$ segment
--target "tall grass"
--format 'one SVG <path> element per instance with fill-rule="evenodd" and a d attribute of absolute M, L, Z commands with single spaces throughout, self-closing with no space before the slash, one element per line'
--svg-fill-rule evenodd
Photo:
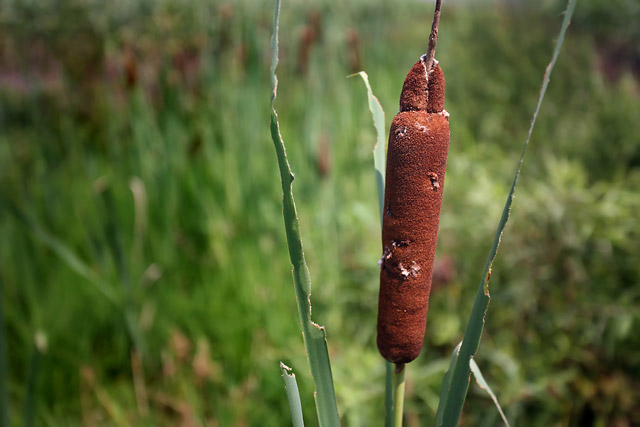
<path fill-rule="evenodd" d="M 283 214 L 290 259 L 293 269 L 293 277 L 299 316 L 302 324 L 302 332 L 310 368 L 316 387 L 314 394 L 317 410 L 317 415 L 320 426 L 339 426 L 339 416 L 337 410 L 333 380 L 327 346 L 325 329 L 311 319 L 312 310 L 311 301 L 311 282 L 309 270 L 306 263 L 302 243 L 300 229 L 292 187 L 294 175 L 288 162 L 285 145 L 280 132 L 280 127 L 274 104 L 277 94 L 278 80 L 276 74 L 276 70 L 278 62 L 278 34 L 280 10 L 280 1 L 276 0 L 274 16 L 272 43 L 272 63 L 270 71 L 271 81 L 271 97 L 270 101 L 271 115 L 270 125 L 271 137 L 275 147 L 280 174 L 283 194 Z"/>
<path fill-rule="evenodd" d="M 5 333 L 5 323 L 4 321 L 5 317 L 3 311 L 3 283 L 1 275 L 0 277 L 0 424 L 4 427 L 8 427 L 9 423 L 8 387 L 7 352 Z"/>

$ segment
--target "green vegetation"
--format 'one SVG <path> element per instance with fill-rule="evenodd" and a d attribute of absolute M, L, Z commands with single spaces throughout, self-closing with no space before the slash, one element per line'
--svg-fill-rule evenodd
<path fill-rule="evenodd" d="M 80 1 L 5 2 L 0 7 L 0 285 L 2 306 L 0 372 L 6 371 L 7 412 L 0 417 L 20 426 L 27 411 L 35 425 L 171 425 L 178 423 L 281 426 L 291 421 L 279 360 L 294 368 L 307 425 L 314 425 L 313 386 L 302 341 L 282 220 L 282 193 L 269 127 L 269 74 L 273 2 L 225 2 L 115 1 L 104 4 Z M 598 22 L 600 2 L 579 3 L 540 113 L 505 239 L 492 273 L 492 301 L 476 361 L 513 425 L 638 423 L 640 339 L 635 332 L 640 322 L 640 228 L 640 158 L 639 85 L 624 57 L 605 57 L 600 46 L 637 45 L 637 5 L 619 1 L 628 11 Z M 295 180 L 294 190 L 312 283 L 314 320 L 326 326 L 340 415 L 344 425 L 377 425 L 383 418 L 385 366 L 375 347 L 379 213 L 371 152 L 376 138 L 361 81 L 344 77 L 363 68 L 390 122 L 407 68 L 424 51 L 433 10 L 422 2 L 361 1 L 313 5 L 289 1 L 281 14 L 278 113 Z M 563 2 L 547 1 L 533 7 L 514 2 L 480 9 L 461 3 L 444 4 L 437 55 L 447 78 L 447 109 L 451 114 L 451 149 L 437 260 L 437 286 L 431 297 L 425 349 L 407 374 L 406 423 L 433 424 L 443 375 L 470 312 L 478 276 L 486 258 L 554 42 Z M 463 411 L 463 425 L 499 425 L 499 416 L 485 392 L 473 384 Z M 612 64 L 622 68 L 619 74 L 605 73 Z"/>
<path fill-rule="evenodd" d="M 278 36 L 280 1 L 276 0 L 274 15 L 272 41 L 272 63 L 270 71 L 271 88 L 270 105 L 271 112 L 270 127 L 271 138 L 274 144 L 281 178 L 283 197 L 283 216 L 288 245 L 298 309 L 309 367 L 315 384 L 314 398 L 316 403 L 318 422 L 320 426 L 338 426 L 340 422 L 338 413 L 325 329 L 312 320 L 311 289 L 311 278 L 304 254 L 299 223 L 293 193 L 292 185 L 295 178 L 287 158 L 285 144 L 282 139 L 276 111 L 274 105 L 276 99 L 278 82 L 276 72 L 278 61 Z M 296 417 L 291 417 L 294 422 Z"/>

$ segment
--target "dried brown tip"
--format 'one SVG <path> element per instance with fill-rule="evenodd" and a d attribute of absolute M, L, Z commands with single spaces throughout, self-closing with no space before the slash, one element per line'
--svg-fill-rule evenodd
<path fill-rule="evenodd" d="M 444 75 L 438 63 L 436 63 L 432 70 L 428 75 L 427 95 L 427 112 L 432 113 L 439 113 L 444 110 L 445 92 L 445 82 Z"/>
<path fill-rule="evenodd" d="M 400 99 L 400 111 L 426 111 L 432 113 L 438 113 L 444 110 L 445 85 L 444 76 L 436 60 L 430 72 L 426 71 L 425 57 L 423 56 L 412 68 L 407 75 L 405 79 Z"/>
<path fill-rule="evenodd" d="M 405 79 L 400 99 L 400 111 L 426 111 L 427 105 L 427 79 L 424 64 L 421 59 L 410 70 Z"/>

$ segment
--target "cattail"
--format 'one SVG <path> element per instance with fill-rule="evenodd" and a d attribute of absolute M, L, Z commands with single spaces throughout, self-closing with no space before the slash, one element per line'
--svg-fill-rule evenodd
<path fill-rule="evenodd" d="M 445 79 L 437 61 L 429 61 L 425 54 L 409 72 L 405 80 L 400 99 L 400 111 L 392 122 L 388 146 L 384 208 L 382 235 L 383 255 L 380 261 L 381 270 L 377 335 L 378 348 L 385 359 L 397 364 L 408 363 L 419 355 L 424 337 L 443 192 L 445 171 L 449 144 L 449 115 L 444 108 Z M 428 71 L 428 63 L 434 63 Z"/>
<path fill-rule="evenodd" d="M 360 36 L 357 30 L 351 28 L 347 33 L 348 55 L 348 62 L 351 73 L 356 73 L 362 69 L 361 51 L 361 47 Z"/>

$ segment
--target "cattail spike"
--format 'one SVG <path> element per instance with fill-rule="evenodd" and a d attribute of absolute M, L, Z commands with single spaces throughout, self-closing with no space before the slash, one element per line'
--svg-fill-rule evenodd
<path fill-rule="evenodd" d="M 436 60 L 428 74 L 423 56 L 410 70 L 405 80 L 400 100 L 400 111 L 392 121 L 388 147 L 382 241 L 383 245 L 383 255 L 380 261 L 380 286 L 377 337 L 378 347 L 383 357 L 394 363 L 408 363 L 419 355 L 424 338 L 440 214 L 449 141 L 449 129 L 448 114 L 444 109 L 444 76 Z"/>

